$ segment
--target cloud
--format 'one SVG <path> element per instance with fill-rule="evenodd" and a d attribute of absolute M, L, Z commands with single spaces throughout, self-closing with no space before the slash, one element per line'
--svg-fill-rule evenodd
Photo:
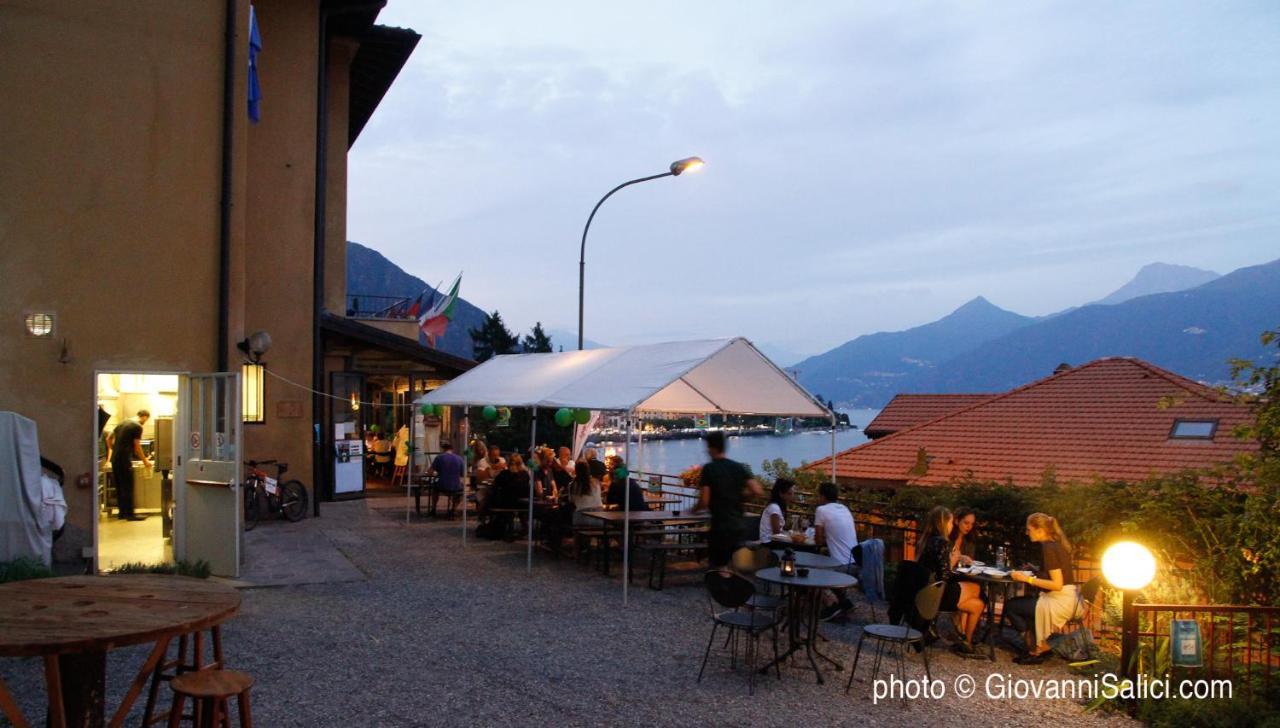
<path fill-rule="evenodd" d="M 431 281 L 466 268 L 465 296 L 522 328 L 538 321 L 576 330 L 578 244 L 586 217 L 599 197 L 622 180 L 662 171 L 670 160 L 697 153 L 710 162 L 704 173 L 627 188 L 604 205 L 588 238 L 587 332 L 590 337 L 619 343 L 669 334 L 743 334 L 810 354 L 862 333 L 923 323 L 979 294 L 1019 312 L 1039 314 L 1102 297 L 1147 262 L 1162 260 L 1227 270 L 1273 257 L 1280 220 L 1280 132 L 1272 122 L 1280 109 L 1280 44 L 1273 43 L 1277 12 L 1268 3 L 1214 7 L 1091 3 L 939 4 L 656 3 L 633 7 L 581 2 L 486 5 L 392 2 L 381 21 L 416 28 L 425 38 L 350 154 L 350 234 Z"/>

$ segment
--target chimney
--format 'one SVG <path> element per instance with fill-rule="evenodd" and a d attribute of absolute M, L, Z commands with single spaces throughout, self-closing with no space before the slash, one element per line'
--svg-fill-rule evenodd
<path fill-rule="evenodd" d="M 1053 373 L 1056 375 L 1068 371 L 1072 369 L 1071 365 L 1065 362 L 1058 364 Z"/>

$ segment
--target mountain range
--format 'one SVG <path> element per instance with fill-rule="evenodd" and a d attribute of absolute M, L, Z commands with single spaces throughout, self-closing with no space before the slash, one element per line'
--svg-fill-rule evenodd
<path fill-rule="evenodd" d="M 1037 318 L 1002 309 L 979 295 L 941 319 L 903 331 L 866 334 L 789 367 L 807 389 L 844 407 L 881 407 L 898 392 L 1001 392 L 1048 375 L 1061 363 L 1080 364 L 1105 356 L 1135 356 L 1207 384 L 1229 380 L 1229 359 L 1266 357 L 1258 335 L 1280 324 L 1280 265 L 1279 261 L 1243 268 L 1223 276 L 1201 269 L 1161 263 L 1146 265 L 1128 283 L 1096 302 Z M 370 248 L 349 241 L 347 283 L 350 295 L 410 297 L 432 287 Z M 453 320 L 439 347 L 446 352 L 470 358 L 473 354 L 469 330 L 481 326 L 486 313 L 460 297 Z M 575 348 L 576 332 L 549 330 L 555 350 Z M 602 344 L 588 340 L 585 347 L 596 348 Z M 766 351 L 778 361 L 782 354 Z"/>
<path fill-rule="evenodd" d="M 1101 301 L 1039 318 L 1027 317 L 1000 308 L 979 296 L 938 321 L 903 331 L 861 336 L 793 366 L 805 387 L 846 407 L 881 407 L 898 392 L 1000 392 L 1051 374 L 1060 363 L 1080 364 L 1105 356 L 1135 356 L 1188 377 L 1213 384 L 1229 381 L 1231 358 L 1259 358 L 1267 355 L 1259 341 L 1261 332 L 1275 327 L 1280 309 L 1280 261 L 1243 268 L 1223 276 L 1193 268 L 1156 264 L 1144 268 L 1133 280 Z"/>

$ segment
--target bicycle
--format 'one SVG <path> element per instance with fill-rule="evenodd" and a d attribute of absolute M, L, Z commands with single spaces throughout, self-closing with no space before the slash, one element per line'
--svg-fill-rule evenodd
<path fill-rule="evenodd" d="M 305 517 L 308 503 L 308 495 L 305 486 L 296 479 L 281 482 L 288 465 L 275 460 L 247 461 L 247 473 L 244 483 L 244 527 L 246 531 L 252 530 L 263 516 L 282 515 L 291 522 L 297 522 Z M 275 465 L 277 472 L 275 478 L 269 477 L 266 472 L 257 467 L 261 465 Z"/>

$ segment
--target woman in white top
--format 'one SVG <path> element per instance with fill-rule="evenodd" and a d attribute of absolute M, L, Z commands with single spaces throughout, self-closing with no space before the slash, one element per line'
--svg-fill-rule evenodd
<path fill-rule="evenodd" d="M 584 513 L 590 510 L 601 510 L 603 506 L 599 481 L 591 478 L 590 469 L 586 461 L 578 460 L 574 467 L 574 479 L 570 486 L 570 495 L 574 508 L 572 522 L 574 526 L 582 526 L 590 524 Z"/>
<path fill-rule="evenodd" d="M 759 541 L 763 543 L 770 541 L 774 535 L 781 533 L 785 530 L 786 514 L 787 509 L 794 499 L 794 482 L 784 478 L 778 478 L 773 484 L 770 496 L 770 501 L 761 516 L 759 528 Z"/>

